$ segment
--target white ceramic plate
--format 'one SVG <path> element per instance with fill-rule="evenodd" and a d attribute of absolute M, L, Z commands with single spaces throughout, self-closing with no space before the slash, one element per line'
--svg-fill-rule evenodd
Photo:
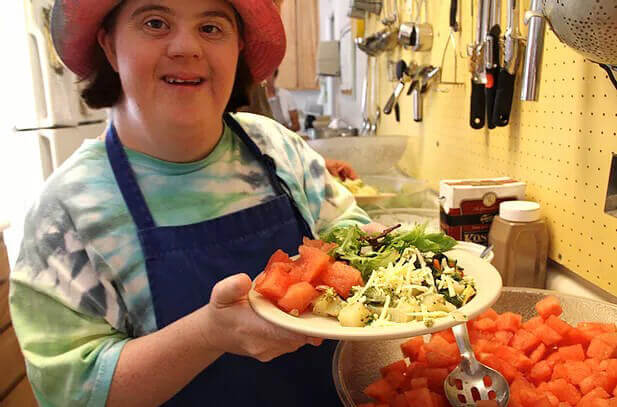
<path fill-rule="evenodd" d="M 341 326 L 336 318 L 318 316 L 306 311 L 301 317 L 295 317 L 281 310 L 267 299 L 252 289 L 249 293 L 249 301 L 256 313 L 268 321 L 286 329 L 313 337 L 332 339 L 365 341 L 366 340 L 383 340 L 409 337 L 422 335 L 443 330 L 459 323 L 450 315 L 435 319 L 432 327 L 428 328 L 420 321 L 399 324 L 395 326 L 379 327 L 366 327 L 362 328 Z M 454 249 L 446 254 L 458 260 L 458 264 L 464 268 L 464 274 L 474 278 L 477 294 L 471 301 L 462 307 L 458 311 L 471 319 L 477 316 L 493 305 L 498 299 L 502 286 L 502 280 L 500 274 L 492 265 L 467 251 Z"/>
<path fill-rule="evenodd" d="M 476 243 L 459 241 L 455 248 L 467 251 L 479 257 L 486 248 L 487 247 Z M 491 263 L 494 257 L 494 253 L 491 249 L 484 260 Z"/>

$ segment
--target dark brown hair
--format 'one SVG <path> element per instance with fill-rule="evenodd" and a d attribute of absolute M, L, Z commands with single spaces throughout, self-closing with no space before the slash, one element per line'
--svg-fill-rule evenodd
<path fill-rule="evenodd" d="M 82 90 L 81 95 L 87 105 L 91 108 L 104 108 L 111 107 L 118 101 L 122 94 L 122 90 L 120 78 L 109 62 L 100 46 L 97 46 L 94 55 L 94 64 L 97 68 L 89 77 L 82 79 L 87 82 L 86 87 Z M 230 98 L 224 112 L 235 112 L 238 108 L 249 104 L 249 95 L 254 84 L 250 71 L 242 55 L 238 59 L 236 71 L 235 80 Z M 120 2 L 104 19 L 102 26 L 107 32 L 113 30 L 118 14 L 124 2 Z M 242 36 L 243 28 L 242 21 L 236 11 L 236 19 L 240 37 Z"/>

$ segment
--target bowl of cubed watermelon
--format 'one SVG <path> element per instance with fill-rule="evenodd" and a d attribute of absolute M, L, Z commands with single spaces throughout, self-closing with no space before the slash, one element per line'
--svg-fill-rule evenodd
<path fill-rule="evenodd" d="M 477 360 L 501 372 L 510 384 L 510 407 L 556 406 L 561 407 L 588 406 L 617 407 L 617 305 L 546 290 L 504 287 L 498 301 L 492 308 L 468 323 L 470 338 Z M 333 359 L 333 374 L 336 387 L 343 405 L 347 407 L 405 406 L 432 407 L 449 406 L 443 391 L 443 380 L 459 362 L 459 354 L 452 332 L 448 330 L 421 337 L 373 342 L 340 342 Z M 478 406 L 498 405 L 483 401 Z"/>

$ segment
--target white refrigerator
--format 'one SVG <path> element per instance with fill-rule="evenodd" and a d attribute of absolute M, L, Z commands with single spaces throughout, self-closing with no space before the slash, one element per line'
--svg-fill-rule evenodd
<path fill-rule="evenodd" d="M 0 35 L 6 58 L 0 73 L 5 78 L 9 79 L 5 85 L 5 100 L 10 102 L 3 108 L 2 145 L 2 198 L 0 206 L 0 217 L 8 218 L 12 226 L 6 233 L 9 256 L 14 262 L 23 227 L 23 215 L 37 196 L 45 179 L 88 138 L 95 138 L 104 132 L 107 122 L 107 110 L 90 110 L 80 98 L 80 84 L 77 77 L 62 64 L 53 47 L 49 29 L 53 0 L 16 0 L 6 2 L 2 24 L 6 32 Z"/>

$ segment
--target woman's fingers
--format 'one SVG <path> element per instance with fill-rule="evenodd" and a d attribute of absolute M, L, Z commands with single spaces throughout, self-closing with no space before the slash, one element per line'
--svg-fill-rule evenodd
<path fill-rule="evenodd" d="M 337 177 L 343 180 L 348 178 L 353 180 L 357 178 L 357 174 L 350 164 L 344 161 L 338 160 L 334 160 L 326 159 L 326 167 L 332 176 Z"/>
<path fill-rule="evenodd" d="M 364 225 L 360 227 L 364 232 L 369 233 L 380 233 L 387 228 L 385 226 L 375 222 L 371 222 L 371 223 Z"/>

